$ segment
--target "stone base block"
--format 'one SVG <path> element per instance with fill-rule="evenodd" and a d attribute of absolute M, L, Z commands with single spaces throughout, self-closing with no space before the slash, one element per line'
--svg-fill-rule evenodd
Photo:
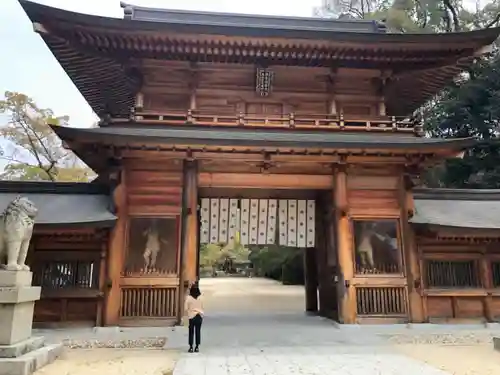
<path fill-rule="evenodd" d="M 12 345 L 28 339 L 31 337 L 34 306 L 34 301 L 14 304 L 4 304 L 0 302 L 0 345 Z M 1 288 L 0 289 L 0 298 L 2 293 Z"/>
<path fill-rule="evenodd" d="M 44 366 L 53 362 L 62 354 L 63 350 L 62 344 L 56 344 L 44 346 L 38 349 L 15 358 L 0 358 L 0 375 L 30 375 Z"/>
<path fill-rule="evenodd" d="M 31 286 L 32 278 L 32 272 L 26 271 L 14 271 L 0 270 L 0 286 L 3 287 L 26 286 Z"/>
<path fill-rule="evenodd" d="M 29 339 L 10 345 L 0 345 L 0 358 L 15 358 L 43 347 L 45 343 L 45 339 L 42 337 L 30 337 Z"/>
<path fill-rule="evenodd" d="M 493 340 L 493 344 L 494 348 L 496 351 L 500 351 L 500 337 L 494 337 Z"/>

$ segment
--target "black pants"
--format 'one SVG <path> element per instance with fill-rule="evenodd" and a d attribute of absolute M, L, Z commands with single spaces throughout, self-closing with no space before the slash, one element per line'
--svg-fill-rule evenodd
<path fill-rule="evenodd" d="M 202 316 L 198 313 L 196 316 L 191 319 L 189 319 L 189 337 L 188 335 L 189 346 L 191 347 L 193 346 L 194 336 L 196 336 L 196 346 L 200 346 L 201 334 L 201 328 L 203 320 Z"/>

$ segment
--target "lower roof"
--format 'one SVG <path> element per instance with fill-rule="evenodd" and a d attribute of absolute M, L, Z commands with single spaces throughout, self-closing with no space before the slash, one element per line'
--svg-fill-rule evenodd
<path fill-rule="evenodd" d="M 53 126 L 53 129 L 60 138 L 65 141 L 98 142 L 114 144 L 145 143 L 158 144 L 162 143 L 174 146 L 253 146 L 337 149 L 430 149 L 444 147 L 456 148 L 460 150 L 474 145 L 476 141 L 472 138 L 457 138 L 453 139 L 433 138 L 423 138 L 406 135 L 359 133 L 355 134 L 350 133 L 317 131 L 313 132 L 284 130 L 238 129 L 221 129 L 211 127 L 199 128 L 189 127 L 173 128 L 138 126 L 115 126 L 96 128 L 76 128 Z"/>
<path fill-rule="evenodd" d="M 3 211 L 12 200 L 19 194 L 27 197 L 38 207 L 39 213 L 35 220 L 36 224 L 64 227 L 69 226 L 112 226 L 117 218 L 111 211 L 111 199 L 108 194 L 106 187 L 91 183 L 62 183 L 40 182 L 4 181 L 0 185 L 0 210 Z M 500 190 L 431 189 L 414 189 L 415 213 L 409 222 L 418 225 L 427 225 L 451 228 L 484 229 L 500 229 Z"/>
<path fill-rule="evenodd" d="M 453 228 L 484 229 L 500 229 L 500 190 L 485 190 L 447 189 L 419 189 L 414 191 L 415 205 L 415 214 L 410 220 L 411 223 Z"/>
<path fill-rule="evenodd" d="M 103 187 L 90 183 L 68 183 L 5 181 L 0 183 L 0 211 L 5 210 L 9 203 L 18 195 L 24 196 L 31 200 L 38 209 L 38 214 L 34 221 L 36 225 L 65 227 L 74 226 L 96 226 L 103 227 L 112 226 L 116 220 L 116 216 L 110 211 L 111 202 Z"/>

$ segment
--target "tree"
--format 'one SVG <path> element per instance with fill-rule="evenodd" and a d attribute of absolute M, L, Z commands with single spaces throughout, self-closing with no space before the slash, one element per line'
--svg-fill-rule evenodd
<path fill-rule="evenodd" d="M 429 101 L 420 109 L 424 114 L 426 129 L 429 135 L 442 138 L 474 137 L 482 141 L 480 145 L 468 151 L 462 159 L 452 159 L 426 171 L 424 175 L 424 183 L 429 187 L 480 188 L 500 188 L 500 158 L 499 149 L 494 140 L 498 136 L 500 121 L 500 58 L 496 49 L 493 53 L 477 59 L 467 72 Z M 475 10 L 465 6 L 465 0 L 391 0 L 387 2 L 375 0 L 325 0 L 322 7 L 318 12 L 326 16 L 340 17 L 344 15 L 354 18 L 384 20 L 390 32 L 441 32 L 464 31 L 498 26 L 500 22 L 500 0 L 493 0 L 481 6 L 477 3 Z"/>
<path fill-rule="evenodd" d="M 323 0 L 322 6 L 314 10 L 315 14 L 326 17 L 340 18 L 371 19 L 385 22 L 389 32 L 406 33 L 451 32 L 470 30 L 481 28 L 497 26 L 500 21 L 500 5 L 499 0 L 492 1 L 481 7 L 478 2 L 475 9 L 468 9 L 465 5 L 471 5 L 464 0 Z"/>
<path fill-rule="evenodd" d="M 7 122 L 0 127 L 0 133 L 6 142 L 0 147 L 0 158 L 7 162 L 1 177 L 10 180 L 64 181 L 89 181 L 94 176 L 93 172 L 78 159 L 75 154 L 64 148 L 61 141 L 48 125 L 67 125 L 69 120 L 67 116 L 56 117 L 52 110 L 38 107 L 30 97 L 20 93 L 7 91 L 3 100 L 0 101 L 0 114 L 6 116 Z"/>
<path fill-rule="evenodd" d="M 425 177 L 426 184 L 431 187 L 476 188 L 500 188 L 500 149 L 496 141 L 500 127 L 500 56 L 495 54 L 486 58 L 478 59 L 463 78 L 458 80 L 442 91 L 438 98 L 424 110 L 424 118 L 427 131 L 433 136 L 447 138 L 454 138 L 473 137 L 482 141 L 479 145 L 469 150 L 462 159 L 454 159 L 446 161 L 444 165 L 439 166 L 428 171 Z"/>
<path fill-rule="evenodd" d="M 249 258 L 260 276 L 269 277 L 281 281 L 285 284 L 302 284 L 304 280 L 303 277 L 303 249 L 273 245 L 269 245 L 264 247 L 256 246 L 251 246 Z"/>
<path fill-rule="evenodd" d="M 220 258 L 220 253 L 221 249 L 218 244 L 202 244 L 200 247 L 200 267 L 206 269 L 213 269 L 219 260 Z"/>

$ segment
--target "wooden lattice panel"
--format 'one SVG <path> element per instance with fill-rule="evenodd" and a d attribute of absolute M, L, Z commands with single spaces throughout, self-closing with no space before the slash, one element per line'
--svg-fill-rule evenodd
<path fill-rule="evenodd" d="M 279 239 L 278 243 L 283 246 L 298 247 L 315 247 L 315 202 L 311 200 L 244 199 L 240 200 L 234 199 L 203 198 L 201 202 L 200 223 L 200 237 L 201 243 L 226 243 L 234 239 L 237 232 L 240 231 L 240 240 L 243 245 L 261 245 L 276 244 L 276 234 Z"/>
<path fill-rule="evenodd" d="M 139 287 L 121 288 L 121 301 L 120 316 L 123 318 L 172 318 L 176 317 L 177 309 L 177 289 L 173 287 L 146 288 Z"/>
<path fill-rule="evenodd" d="M 407 295 L 405 287 L 356 287 L 356 296 L 357 314 L 360 316 L 407 316 Z"/>

